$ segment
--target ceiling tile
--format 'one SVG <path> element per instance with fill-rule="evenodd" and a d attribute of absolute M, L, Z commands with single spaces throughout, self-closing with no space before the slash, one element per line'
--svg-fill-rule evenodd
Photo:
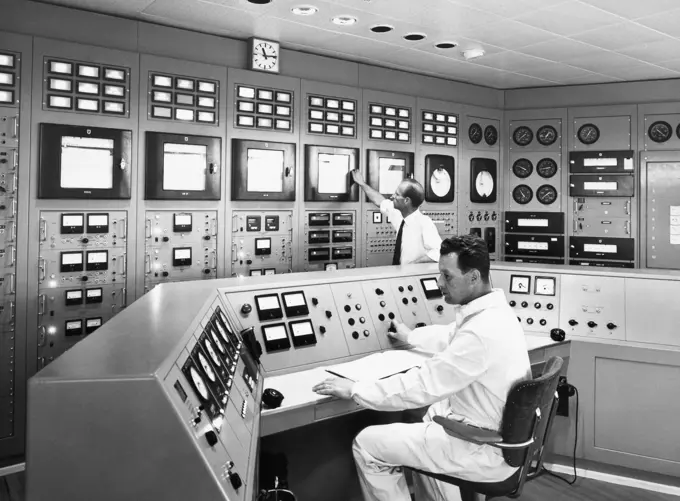
<path fill-rule="evenodd" d="M 573 35 L 570 38 L 602 48 L 609 50 L 616 50 L 647 43 L 662 41 L 667 37 L 655 30 L 630 22 L 622 23 L 596 29 Z"/>
<path fill-rule="evenodd" d="M 680 37 L 680 9 L 661 13 L 649 16 L 647 16 L 637 19 L 636 22 L 664 33 L 670 36 Z"/>
<path fill-rule="evenodd" d="M 608 75 L 611 70 L 616 70 L 616 71 L 637 65 L 640 61 L 618 53 L 598 49 L 599 52 L 593 51 L 593 53 L 585 57 L 576 57 L 564 61 L 571 65 L 594 72 Z"/>
<path fill-rule="evenodd" d="M 531 26 L 565 36 L 621 22 L 621 18 L 591 6 L 574 2 L 567 2 L 550 7 L 517 17 L 516 20 Z"/>
<path fill-rule="evenodd" d="M 154 0 L 51 0 L 47 3 L 67 6 L 72 8 L 88 10 L 104 13 L 130 16 L 140 12 L 154 2 Z"/>
<path fill-rule="evenodd" d="M 453 3 L 471 7 L 482 11 L 489 12 L 502 17 L 508 18 L 512 18 L 554 5 L 564 2 L 566 0 L 514 0 L 510 1 L 506 0 L 449 0 Z"/>
<path fill-rule="evenodd" d="M 678 8 L 678 0 L 646 0 L 642 1 L 630 0 L 580 0 L 582 3 L 591 5 L 614 14 L 630 19 L 647 16 L 672 10 Z"/>
<path fill-rule="evenodd" d="M 349 9 L 366 12 L 383 19 L 387 18 L 417 24 L 427 24 L 434 20 L 438 20 L 439 16 L 445 12 L 452 13 L 451 9 L 451 4 L 446 0 L 421 0 L 417 1 L 409 0 L 374 0 L 370 1 L 362 0 L 333 0 L 332 2 L 338 9 L 346 11 Z"/>
<path fill-rule="evenodd" d="M 570 85 L 590 84 L 619 82 L 623 80 L 621 79 L 610 76 L 603 75 L 596 73 L 591 73 L 588 75 L 583 75 L 579 77 L 573 78 L 568 78 L 560 81 L 561 84 Z"/>
<path fill-rule="evenodd" d="M 590 75 L 592 72 L 562 63 L 557 63 L 547 62 L 543 65 L 536 68 L 532 68 L 520 71 L 518 72 L 526 75 L 547 80 L 556 81 L 560 81 L 564 79 L 573 78 Z"/>
<path fill-rule="evenodd" d="M 489 55 L 471 61 L 475 64 L 513 72 L 521 72 L 521 70 L 540 67 L 549 62 L 544 59 L 539 58 L 512 51 L 507 51 Z"/>
<path fill-rule="evenodd" d="M 499 22 L 481 26 L 476 29 L 468 37 L 473 39 L 507 49 L 514 49 L 546 41 L 558 37 L 554 33 L 530 26 L 508 19 Z"/>
<path fill-rule="evenodd" d="M 204 32 L 225 34 L 233 32 L 244 33 L 252 33 L 256 27 L 256 17 L 241 11 L 223 6 L 199 1 L 195 2 L 187 2 L 183 0 L 156 0 L 140 14 L 143 19 L 149 20 L 149 16 L 159 17 L 177 22 L 181 22 L 184 27 L 195 29 L 197 25 L 201 25 Z"/>
<path fill-rule="evenodd" d="M 658 66 L 664 67 L 671 70 L 680 72 L 680 59 L 674 59 L 676 60 L 671 60 L 663 62 L 658 63 L 657 62 Z"/>
<path fill-rule="evenodd" d="M 493 81 L 498 87 L 503 89 L 514 88 L 539 87 L 554 86 L 555 82 L 550 81 L 514 73 L 505 73 L 497 78 L 499 79 Z"/>
<path fill-rule="evenodd" d="M 517 49 L 521 53 L 559 62 L 576 57 L 585 57 L 589 55 L 594 51 L 600 50 L 591 45 L 566 38 L 559 37 L 548 41 Z"/>
<path fill-rule="evenodd" d="M 674 38 L 666 37 L 661 41 L 641 44 L 641 45 L 620 50 L 618 52 L 649 63 L 656 63 L 677 58 L 680 54 L 680 41 Z"/>
<path fill-rule="evenodd" d="M 351 35 L 340 35 L 336 37 L 320 41 L 311 39 L 309 45 L 342 53 L 349 54 L 356 54 L 360 56 L 373 59 L 381 57 L 392 52 L 399 51 L 399 47 L 365 38 Z"/>
<path fill-rule="evenodd" d="M 668 69 L 642 62 L 640 62 L 632 65 L 628 65 L 624 68 L 612 69 L 601 72 L 611 76 L 621 78 L 630 81 L 652 79 L 659 79 L 676 78 L 680 77 L 680 73 Z"/>

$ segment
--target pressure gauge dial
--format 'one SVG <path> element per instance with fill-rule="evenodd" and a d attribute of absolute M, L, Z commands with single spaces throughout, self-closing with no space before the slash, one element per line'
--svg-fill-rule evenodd
<path fill-rule="evenodd" d="M 544 158 L 539 161 L 536 169 L 538 174 L 542 177 L 547 179 L 553 177 L 557 173 L 558 167 L 556 161 L 551 158 Z"/>
<path fill-rule="evenodd" d="M 664 121 L 657 121 L 651 124 L 648 130 L 648 135 L 651 140 L 657 143 L 663 143 L 669 140 L 673 133 L 672 129 L 669 123 Z"/>
<path fill-rule="evenodd" d="M 478 195 L 485 198 L 490 196 L 494 190 L 494 178 L 488 171 L 484 170 L 479 172 L 476 178 L 475 183 L 475 188 Z"/>
<path fill-rule="evenodd" d="M 221 354 L 224 355 L 226 354 L 226 351 L 220 340 L 217 335 L 217 334 L 214 329 L 209 329 L 214 342 Z"/>
<path fill-rule="evenodd" d="M 519 204 L 523 205 L 527 204 L 532 200 L 533 196 L 533 190 L 528 186 L 523 184 L 517 186 L 513 189 L 512 196 L 514 201 Z"/>
<path fill-rule="evenodd" d="M 495 145 L 498 139 L 498 132 L 495 126 L 490 125 L 485 128 L 484 133 L 484 138 L 487 144 L 491 146 Z"/>
<path fill-rule="evenodd" d="M 545 205 L 549 205 L 555 202 L 557 198 L 557 190 L 553 186 L 545 184 L 539 187 L 536 194 L 538 200 L 541 204 Z"/>
<path fill-rule="evenodd" d="M 216 382 L 216 376 L 209 363 L 205 356 L 199 350 L 198 355 L 199 362 L 203 370 L 206 375 L 212 382 Z"/>
<path fill-rule="evenodd" d="M 533 132 L 529 127 L 525 126 L 521 126 L 514 130 L 513 136 L 513 140 L 517 145 L 522 146 L 526 146 L 532 142 L 533 138 Z"/>
<path fill-rule="evenodd" d="M 523 179 L 528 177 L 532 174 L 533 170 L 533 165 L 531 161 L 525 158 L 520 158 L 513 163 L 512 170 L 514 175 L 518 177 Z"/>
<path fill-rule="evenodd" d="M 557 139 L 557 130 L 552 126 L 548 125 L 544 125 L 539 128 L 537 132 L 537 140 L 541 145 L 548 146 L 554 144 Z"/>
<path fill-rule="evenodd" d="M 600 131 L 598 127 L 592 123 L 588 123 L 581 126 L 577 133 L 578 138 L 580 142 L 586 145 L 590 145 L 595 143 L 599 139 L 600 135 Z"/>
<path fill-rule="evenodd" d="M 441 198 L 446 196 L 451 189 L 452 181 L 449 172 L 442 168 L 436 168 L 431 176 L 430 183 L 431 190 L 436 196 Z"/>
<path fill-rule="evenodd" d="M 483 131 L 481 126 L 477 123 L 473 123 L 469 128 L 469 137 L 470 141 L 474 144 L 479 144 L 482 139 L 483 135 Z"/>
<path fill-rule="evenodd" d="M 207 388 L 203 380 L 197 370 L 192 366 L 189 370 L 193 385 L 196 389 L 203 400 L 209 400 L 209 393 Z"/>
<path fill-rule="evenodd" d="M 222 364 L 219 358 L 213 348 L 211 343 L 210 342 L 206 337 L 204 340 L 204 346 L 209 355 L 216 367 L 221 367 Z"/>

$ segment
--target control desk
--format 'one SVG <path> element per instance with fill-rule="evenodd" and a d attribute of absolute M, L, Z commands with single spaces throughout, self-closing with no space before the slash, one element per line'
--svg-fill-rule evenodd
<path fill-rule="evenodd" d="M 403 348 L 386 336 L 391 320 L 401 321 L 411 327 L 454 322 L 454 308 L 445 304 L 437 284 L 438 271 L 436 263 L 406 266 L 250 277 L 163 284 L 156 287 L 30 379 L 27 453 L 28 475 L 28 501 L 49 498 L 58 501 L 84 497 L 106 501 L 128 497 L 163 498 L 171 491 L 175 498 L 246 500 L 256 493 L 258 437 L 360 410 L 357 404 L 313 394 L 312 385 L 328 376 L 323 368 L 395 348 Z M 606 278 L 587 270 L 542 265 L 527 267 L 511 263 L 492 263 L 492 285 L 504 290 L 526 332 L 531 361 L 536 364 L 553 354 L 569 357 L 569 340 L 670 344 L 676 320 L 668 298 L 677 297 L 680 281 L 677 276 L 661 276 L 648 272 L 607 270 Z M 285 394 L 282 408 L 260 411 L 264 387 L 276 389 Z M 661 326 L 643 340 L 644 325 L 654 322 Z M 556 342 L 550 337 L 557 328 L 566 334 L 566 342 Z M 652 287 L 662 287 L 664 298 L 653 298 Z M 73 474 L 73 465 L 78 464 L 78 475 Z"/>

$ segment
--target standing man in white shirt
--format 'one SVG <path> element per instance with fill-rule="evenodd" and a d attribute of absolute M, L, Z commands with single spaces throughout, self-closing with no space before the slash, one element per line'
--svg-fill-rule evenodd
<path fill-rule="evenodd" d="M 441 243 L 441 238 L 432 220 L 420 212 L 419 208 L 424 200 L 424 189 L 420 183 L 411 179 L 406 179 L 400 183 L 395 192 L 388 200 L 376 190 L 367 184 L 359 170 L 355 168 L 352 172 L 353 179 L 363 190 L 371 202 L 380 207 L 380 211 L 389 218 L 389 220 L 397 232 L 397 238 L 392 265 L 434 262 L 439 261 L 439 250 Z"/>
<path fill-rule="evenodd" d="M 456 308 L 456 321 L 448 326 L 430 326 L 410 331 L 402 324 L 397 324 L 396 338 L 435 355 L 418 367 L 382 380 L 353 382 L 343 378 L 330 378 L 314 386 L 315 393 L 353 400 L 366 408 L 385 411 L 412 409 L 430 406 L 422 423 L 400 423 L 368 427 L 359 433 L 353 442 L 353 452 L 365 501 L 411 501 L 402 466 L 455 476 L 469 481 L 494 482 L 505 480 L 518 470 L 506 463 L 501 451 L 490 446 L 473 444 L 448 435 L 443 427 L 433 421 L 433 417 L 439 415 L 486 429 L 499 430 L 508 392 L 514 383 L 531 377 L 529 357 L 523 331 L 501 289 L 492 289 L 489 278 L 490 262 L 487 245 L 480 237 L 464 235 L 445 239 L 441 246 L 439 285 L 447 302 Z M 460 501 L 459 488 L 415 473 L 416 501 Z"/>

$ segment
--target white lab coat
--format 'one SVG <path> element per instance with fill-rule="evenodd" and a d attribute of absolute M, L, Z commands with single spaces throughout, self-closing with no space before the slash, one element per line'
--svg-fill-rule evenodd
<path fill-rule="evenodd" d="M 398 232 L 402 219 L 404 222 L 404 227 L 402 235 L 401 252 L 400 264 L 408 264 L 417 262 L 426 256 L 434 263 L 439 261 L 442 240 L 432 219 L 418 210 L 403 218 L 402 213 L 394 208 L 394 204 L 392 200 L 387 199 L 382 202 L 380 206 L 381 212 L 388 216 L 393 227 Z"/>
<path fill-rule="evenodd" d="M 504 480 L 517 470 L 504 462 L 501 451 L 493 447 L 476 445 L 449 436 L 440 425 L 432 422 L 433 415 L 441 415 L 488 429 L 499 430 L 503 410 L 510 387 L 517 381 L 530 378 L 530 365 L 523 331 L 502 290 L 495 290 L 463 306 L 457 306 L 456 322 L 447 326 L 432 326 L 413 330 L 408 341 L 417 348 L 435 354 L 418 368 L 380 381 L 361 381 L 353 385 L 352 398 L 366 408 L 377 410 L 395 410 L 430 407 L 422 423 L 376 426 L 365 429 L 354 440 L 353 451 L 365 500 L 406 501 L 410 498 L 400 466 L 404 466 L 447 474 L 472 481 L 491 482 Z M 423 476 L 416 476 L 417 501 L 432 500 L 449 501 L 459 499 L 458 488 Z"/>

